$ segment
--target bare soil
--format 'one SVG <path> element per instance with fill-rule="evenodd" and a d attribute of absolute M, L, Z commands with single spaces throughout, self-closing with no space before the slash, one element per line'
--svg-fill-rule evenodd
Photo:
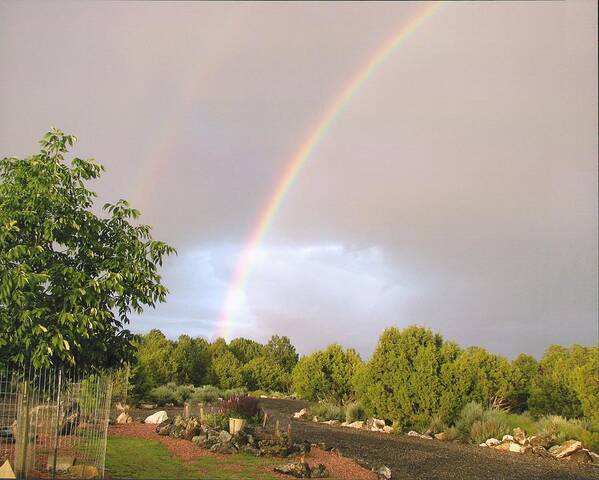
<path fill-rule="evenodd" d="M 294 420 L 291 414 L 307 406 L 306 402 L 295 400 L 261 399 L 261 404 L 269 417 L 268 423 L 272 428 L 278 419 L 280 428 L 286 430 L 287 425 L 291 424 L 294 441 L 304 440 L 317 444 L 323 443 L 327 449 L 333 448 L 343 456 L 353 459 L 360 464 L 368 468 L 377 468 L 384 464 L 391 469 L 394 479 L 410 480 L 423 479 L 447 479 L 472 480 L 485 479 L 504 480 L 511 479 L 542 480 L 599 479 L 599 466 L 575 463 L 564 460 L 548 459 L 530 455 L 497 451 L 492 449 L 452 442 L 443 442 L 412 437 L 405 435 L 378 433 L 316 423 L 306 420 Z"/>

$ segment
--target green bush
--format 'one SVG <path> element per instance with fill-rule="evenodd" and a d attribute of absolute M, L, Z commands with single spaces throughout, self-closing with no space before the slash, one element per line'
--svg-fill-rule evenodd
<path fill-rule="evenodd" d="M 393 421 L 395 425 L 405 428 L 417 427 L 426 429 L 433 415 L 439 414 L 443 392 L 449 389 L 443 384 L 442 367 L 456 355 L 456 349 L 451 342 L 445 343 L 441 336 L 425 328 L 412 326 L 401 330 L 395 327 L 387 328 L 383 333 L 372 356 L 364 368 L 358 369 L 354 381 L 357 397 L 364 406 L 368 415 Z"/>
<path fill-rule="evenodd" d="M 275 391 L 263 390 L 259 389 L 248 393 L 248 394 L 257 398 L 259 398 L 263 396 L 267 397 L 272 398 L 282 399 L 289 398 L 289 395 L 285 393 Z"/>
<path fill-rule="evenodd" d="M 345 418 L 345 413 L 343 408 L 337 405 L 329 403 L 319 403 L 310 408 L 310 412 L 312 416 L 316 416 L 319 421 L 323 421 L 336 420 L 342 422 Z"/>
<path fill-rule="evenodd" d="M 237 388 L 234 388 L 225 390 L 221 392 L 221 397 L 225 400 L 227 400 L 235 397 L 242 396 L 246 395 L 247 391 L 245 388 L 241 387 Z"/>
<path fill-rule="evenodd" d="M 215 429 L 222 430 L 227 430 L 229 426 L 229 417 L 226 415 L 218 413 L 210 413 L 204 415 L 204 423 L 209 426 Z"/>
<path fill-rule="evenodd" d="M 206 385 L 195 389 L 189 400 L 193 403 L 211 403 L 216 401 L 220 398 L 223 398 L 223 392 L 216 387 L 210 385 Z"/>
<path fill-rule="evenodd" d="M 463 407 L 455 424 L 455 426 L 464 438 L 467 438 L 470 434 L 472 427 L 475 422 L 483 420 L 484 412 L 482 405 L 476 402 L 469 402 Z"/>
<path fill-rule="evenodd" d="M 444 432 L 447 430 L 447 426 L 440 416 L 434 416 L 430 422 L 428 426 L 427 431 L 429 434 L 434 435 L 438 433 Z"/>
<path fill-rule="evenodd" d="M 469 433 L 470 441 L 476 444 L 480 444 L 490 438 L 494 438 L 501 439 L 504 435 L 509 433 L 510 431 L 509 427 L 504 423 L 497 419 L 492 417 L 483 420 L 479 420 L 474 422 Z"/>
<path fill-rule="evenodd" d="M 362 362 L 357 352 L 352 349 L 344 349 L 336 344 L 332 344 L 322 351 L 318 351 L 303 357 L 297 364 L 292 373 L 293 390 L 299 397 L 314 401 L 325 401 L 341 405 L 356 396 L 352 386 L 354 374 Z"/>
<path fill-rule="evenodd" d="M 524 430 L 529 436 L 537 433 L 539 429 L 536 421 L 529 413 L 515 414 L 502 411 L 490 410 L 486 415 L 487 418 L 491 417 L 507 426 L 509 431 L 506 433 L 511 433 L 513 429 L 518 427 Z"/>
<path fill-rule="evenodd" d="M 149 397 L 151 401 L 159 405 L 159 406 L 163 406 L 168 403 L 176 403 L 175 392 L 176 387 L 171 384 L 167 384 L 154 388 L 150 390 Z"/>
<path fill-rule="evenodd" d="M 195 391 L 195 387 L 192 385 L 180 385 L 175 388 L 173 394 L 175 401 L 176 405 L 181 405 L 190 399 Z"/>
<path fill-rule="evenodd" d="M 367 417 L 364 407 L 358 402 L 353 402 L 346 405 L 345 410 L 345 420 L 350 423 L 357 421 L 366 421 Z"/>
<path fill-rule="evenodd" d="M 257 357 L 245 364 L 242 369 L 244 380 L 244 384 L 251 389 L 259 389 L 281 391 L 288 391 L 291 379 L 291 375 L 287 372 L 277 363 L 266 357 Z"/>
<path fill-rule="evenodd" d="M 454 441 L 462 439 L 462 436 L 459 430 L 454 426 L 450 427 L 445 431 L 447 435 L 447 440 L 452 441 Z"/>
<path fill-rule="evenodd" d="M 540 418 L 537 423 L 539 433 L 554 435 L 556 443 L 560 443 L 567 440 L 573 439 L 581 441 L 585 447 L 592 450 L 599 449 L 599 432 L 592 430 L 592 426 L 589 420 L 585 419 L 570 419 L 555 415 L 549 415 Z"/>

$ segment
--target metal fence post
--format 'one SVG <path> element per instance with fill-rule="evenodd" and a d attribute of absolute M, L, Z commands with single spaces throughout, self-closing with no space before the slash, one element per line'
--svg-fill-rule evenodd
<path fill-rule="evenodd" d="M 54 435 L 53 457 L 52 468 L 52 479 L 54 480 L 56 477 L 56 468 L 58 448 L 58 439 L 60 426 L 61 400 L 62 374 L 62 369 L 59 369 L 58 373 L 57 394 L 57 411 L 55 428 Z"/>
<path fill-rule="evenodd" d="M 28 380 L 24 379 L 21 383 L 18 402 L 17 419 L 17 427 L 16 466 L 16 473 L 17 478 L 26 478 L 27 474 L 27 458 L 29 439 L 29 387 Z"/>

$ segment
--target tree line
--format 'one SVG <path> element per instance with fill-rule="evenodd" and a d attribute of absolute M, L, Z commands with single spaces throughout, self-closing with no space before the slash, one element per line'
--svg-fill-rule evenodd
<path fill-rule="evenodd" d="M 236 338 L 228 343 L 221 338 L 211 343 L 204 339 L 183 335 L 173 342 L 157 329 L 137 338 L 136 364 L 132 367 L 131 380 L 135 394 L 141 398 L 152 388 L 170 382 L 181 384 L 212 385 L 225 389 L 236 388 L 292 393 L 307 400 L 343 404 L 358 400 L 369 415 L 389 420 L 407 428 L 429 422 L 435 418 L 451 424 L 467 402 L 475 402 L 519 412 L 529 411 L 533 415 L 555 414 L 570 417 L 586 417 L 599 426 L 599 347 L 551 345 L 539 361 L 527 354 L 520 354 L 512 361 L 476 346 L 464 349 L 427 328 L 413 326 L 403 329 L 387 328 L 382 334 L 370 359 L 364 362 L 357 351 L 334 344 L 299 359 L 295 348 L 287 336 L 274 336 L 264 344 L 245 338 Z"/>
<path fill-rule="evenodd" d="M 257 390 L 288 392 L 291 388 L 291 373 L 298 360 L 298 354 L 288 337 L 273 335 L 265 345 L 247 338 L 236 338 L 227 344 L 224 339 L 220 338 L 211 343 L 202 337 L 192 338 L 187 335 L 182 335 L 175 341 L 170 340 L 159 330 L 155 329 L 142 336 L 138 336 L 133 343 L 136 348 L 136 360 L 130 368 L 130 380 L 134 397 L 144 398 L 152 388 L 171 382 L 179 384 L 212 385 L 224 389 L 245 388 L 252 391 Z"/>

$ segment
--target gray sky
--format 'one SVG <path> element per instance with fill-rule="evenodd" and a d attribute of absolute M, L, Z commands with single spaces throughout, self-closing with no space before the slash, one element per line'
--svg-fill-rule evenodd
<path fill-rule="evenodd" d="M 303 353 L 336 341 L 369 355 L 384 326 L 424 324 L 465 346 L 475 343 L 510 357 L 523 350 L 538 356 L 548 344 L 593 343 L 597 338 L 597 11 L 594 1 L 445 3 L 404 41 L 354 96 L 325 135 L 287 195 L 262 245 L 235 312 L 231 333 L 264 340 L 273 333 L 287 334 Z M 168 303 L 133 320 L 132 328 L 140 332 L 156 326 L 169 334 L 213 335 L 236 260 L 278 178 L 336 94 L 368 61 L 383 42 L 423 11 L 419 3 L 215 3 L 1 2 L 0 7 L 0 155 L 26 155 L 36 152 L 37 141 L 51 125 L 80 137 L 74 153 L 95 158 L 107 167 L 106 175 L 94 186 L 102 201 L 128 197 L 143 213 L 143 220 L 153 225 L 155 236 L 175 245 L 180 254 L 166 263 L 163 276 L 171 291 Z"/>

